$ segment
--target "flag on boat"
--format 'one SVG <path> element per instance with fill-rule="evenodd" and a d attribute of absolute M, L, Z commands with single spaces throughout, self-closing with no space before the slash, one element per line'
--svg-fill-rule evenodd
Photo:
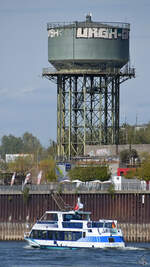
<path fill-rule="evenodd" d="M 37 180 L 37 181 L 38 186 L 41 182 L 42 176 L 42 170 L 38 173 Z"/>
<path fill-rule="evenodd" d="M 27 184 L 30 179 L 31 175 L 31 173 L 27 173 L 24 183 L 24 185 Z"/>
<path fill-rule="evenodd" d="M 80 201 L 80 199 L 79 197 L 76 205 L 74 209 L 76 212 L 78 210 L 83 209 L 83 205 Z"/>
<path fill-rule="evenodd" d="M 115 222 L 112 222 L 112 228 L 116 228 Z"/>
<path fill-rule="evenodd" d="M 15 180 L 16 172 L 14 172 L 11 179 L 11 187 L 13 185 Z"/>

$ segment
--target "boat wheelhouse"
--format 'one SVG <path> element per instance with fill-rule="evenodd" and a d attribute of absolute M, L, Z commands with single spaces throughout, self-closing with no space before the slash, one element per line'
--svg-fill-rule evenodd
<path fill-rule="evenodd" d="M 107 220 L 91 221 L 90 218 L 91 213 L 83 211 L 77 210 L 73 210 L 71 211 L 46 211 L 44 215 L 34 225 L 29 233 L 25 233 L 25 239 L 31 247 L 46 248 L 55 248 L 53 247 L 62 248 L 111 248 L 121 248 L 125 246 L 123 235 L 121 229 L 117 228 L 117 220 Z"/>

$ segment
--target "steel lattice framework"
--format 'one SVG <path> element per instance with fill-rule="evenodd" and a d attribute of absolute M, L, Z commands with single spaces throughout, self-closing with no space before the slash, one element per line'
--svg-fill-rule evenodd
<path fill-rule="evenodd" d="M 52 71 L 49 69 L 43 69 L 43 76 L 57 83 L 57 133 L 58 155 L 60 159 L 68 158 L 85 155 L 85 145 L 119 144 L 119 128 L 120 84 L 130 78 L 135 77 L 135 70 L 127 67 L 122 71 L 110 73 L 111 72 L 104 73 L 96 71 L 68 71 Z"/>

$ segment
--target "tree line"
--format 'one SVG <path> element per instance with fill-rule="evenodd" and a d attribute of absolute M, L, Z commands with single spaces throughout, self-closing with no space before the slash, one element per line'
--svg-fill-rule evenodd
<path fill-rule="evenodd" d="M 53 140 L 49 140 L 49 146 L 46 148 L 43 147 L 38 139 L 29 132 L 25 132 L 21 137 L 17 137 L 12 135 L 4 135 L 1 140 L 0 151 L 1 158 L 0 165 L 0 177 L 3 176 L 3 172 L 13 173 L 14 171 L 21 175 L 25 176 L 28 171 L 31 171 L 34 177 L 36 177 L 39 170 L 42 169 L 43 171 L 45 181 L 57 181 L 56 171 L 56 167 L 57 145 Z M 132 170 L 127 174 L 127 178 L 131 178 L 135 177 L 149 181 L 150 179 L 150 154 L 143 154 L 140 158 L 135 150 L 126 150 L 120 153 L 120 161 L 125 162 L 129 162 L 131 158 L 134 159 L 138 159 L 140 162 L 139 166 L 138 166 Z M 71 170 L 69 174 L 71 180 L 78 179 L 86 181 L 90 181 L 94 179 L 107 180 L 111 175 L 107 166 L 96 167 L 94 166 L 90 166 L 87 168 L 81 168 L 77 167 Z M 137 131 L 134 126 L 126 125 L 120 130 L 121 137 L 126 137 L 126 143 L 131 144 L 150 143 L 150 122 L 146 128 L 142 128 Z M 5 154 L 30 154 L 34 157 L 17 158 L 14 162 L 6 163 L 5 160 Z"/>
<path fill-rule="evenodd" d="M 54 141 L 50 140 L 49 139 L 49 144 L 48 148 L 44 148 L 41 144 L 39 140 L 29 132 L 25 132 L 22 136 L 23 137 L 16 137 L 10 134 L 11 135 L 4 135 L 1 140 L 0 150 L 0 154 L 2 159 L 5 160 L 5 155 L 8 154 L 33 154 L 35 157 L 36 158 L 40 160 L 46 158 L 47 158 L 50 154 L 52 158 L 55 158 L 56 154 L 56 144 Z"/>
<path fill-rule="evenodd" d="M 0 151 L 1 160 L 0 161 L 0 178 L 4 179 L 4 175 L 10 181 L 12 173 L 16 171 L 16 182 L 18 177 L 22 181 L 28 172 L 32 172 L 31 173 L 33 177 L 37 177 L 39 170 L 43 169 L 43 177 L 46 182 L 47 180 L 54 181 L 56 180 L 55 169 L 56 147 L 56 143 L 53 140 L 49 139 L 49 146 L 46 148 L 43 147 L 40 142 L 35 136 L 28 132 L 25 132 L 21 137 L 17 137 L 12 135 L 4 135 L 1 140 Z M 7 163 L 5 160 L 6 154 L 26 154 L 29 156 L 22 157 L 18 157 L 13 161 Z"/>
<path fill-rule="evenodd" d="M 26 132 L 20 137 L 16 137 L 12 135 L 4 136 L 2 138 L 0 148 L 1 159 L 0 164 L 0 179 L 7 175 L 10 184 L 11 176 L 15 171 L 16 175 L 15 183 L 21 183 L 29 171 L 32 175 L 32 182 L 35 183 L 39 172 L 41 169 L 43 173 L 42 182 L 51 182 L 57 181 L 56 169 L 57 167 L 56 161 L 57 147 L 54 141 L 50 140 L 48 148 L 44 148 L 41 144 L 39 140 L 34 136 L 30 133 Z M 104 181 L 109 179 L 110 175 L 109 170 L 107 166 L 95 166 L 91 165 L 86 168 L 80 167 L 76 167 L 71 170 L 68 174 L 71 180 L 78 179 L 82 181 L 91 181 L 97 179 Z M 29 156 L 22 157 L 18 157 L 13 161 L 6 163 L 5 160 L 5 154 L 26 154 Z"/>
<path fill-rule="evenodd" d="M 118 143 L 123 144 L 150 144 L 150 122 L 146 125 L 140 126 L 138 127 L 134 125 L 135 126 L 130 125 L 126 123 L 123 124 L 121 128 L 120 126 L 120 139 L 119 137 L 120 142 Z"/>

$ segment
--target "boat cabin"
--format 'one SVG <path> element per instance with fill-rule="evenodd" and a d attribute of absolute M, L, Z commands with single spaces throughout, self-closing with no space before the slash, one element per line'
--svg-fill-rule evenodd
<path fill-rule="evenodd" d="M 75 211 L 64 212 L 56 211 L 46 211 L 45 213 L 38 222 L 38 223 L 43 222 L 47 223 L 48 222 L 62 222 L 79 221 L 88 221 L 90 220 L 90 216 L 91 212 Z"/>

